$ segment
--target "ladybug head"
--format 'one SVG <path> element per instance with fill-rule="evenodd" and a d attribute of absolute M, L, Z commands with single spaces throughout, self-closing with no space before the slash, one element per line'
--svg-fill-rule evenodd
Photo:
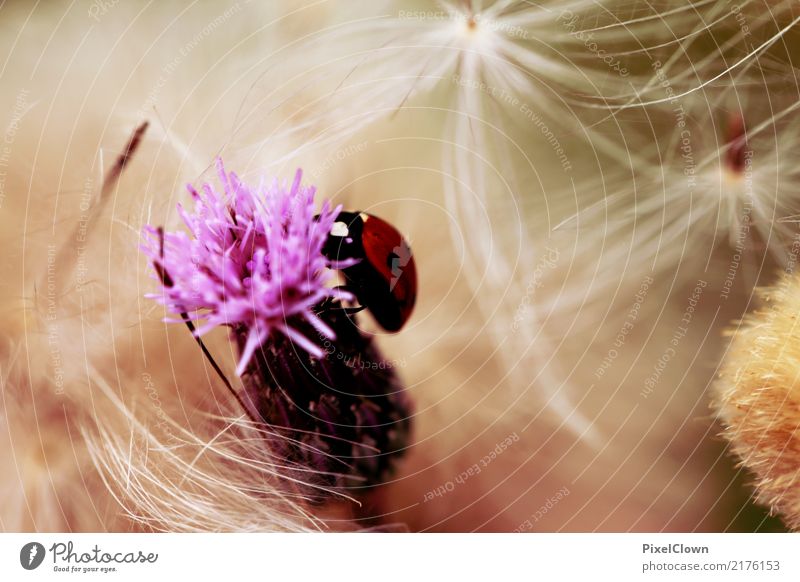
<path fill-rule="evenodd" d="M 332 227 L 327 240 L 322 249 L 323 255 L 331 261 L 338 261 L 350 259 L 364 259 L 364 250 L 362 237 L 363 233 L 363 220 L 360 213 L 348 212 L 340 212 Z"/>

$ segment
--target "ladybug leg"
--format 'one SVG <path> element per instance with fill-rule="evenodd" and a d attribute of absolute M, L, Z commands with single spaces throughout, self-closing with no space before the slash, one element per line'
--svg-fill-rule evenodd
<path fill-rule="evenodd" d="M 330 297 L 326 297 L 314 310 L 316 314 L 320 314 L 329 310 L 332 309 L 333 299 Z"/>
<path fill-rule="evenodd" d="M 339 304 L 335 306 L 334 301 L 336 300 L 327 299 L 315 310 L 318 314 L 326 312 L 342 312 L 349 315 L 358 313 L 366 308 L 366 306 L 343 307 Z"/>
<path fill-rule="evenodd" d="M 352 307 L 340 307 L 338 308 L 346 314 L 349 315 L 355 314 L 367 308 L 363 305 L 359 305 Z M 347 285 L 339 285 L 334 289 L 345 291 L 351 294 L 356 297 L 355 290 Z"/>
<path fill-rule="evenodd" d="M 355 314 L 367 308 L 362 305 L 351 307 L 343 307 L 337 298 L 327 297 L 319 306 L 317 310 L 318 313 L 322 313 L 328 311 L 339 311 L 348 315 Z M 340 290 L 348 292 L 355 296 L 355 294 L 352 289 L 346 285 L 340 285 L 334 288 L 336 290 Z"/>

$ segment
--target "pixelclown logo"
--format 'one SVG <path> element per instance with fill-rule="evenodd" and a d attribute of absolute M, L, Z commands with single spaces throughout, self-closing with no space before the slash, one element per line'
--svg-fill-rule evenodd
<path fill-rule="evenodd" d="M 20 552 L 20 562 L 23 568 L 27 570 L 33 570 L 41 565 L 45 557 L 46 552 L 44 546 L 37 542 L 30 542 L 23 546 Z"/>

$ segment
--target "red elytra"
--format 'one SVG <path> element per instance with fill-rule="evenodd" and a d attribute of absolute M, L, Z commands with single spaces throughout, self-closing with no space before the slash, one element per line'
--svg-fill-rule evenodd
<path fill-rule="evenodd" d="M 367 308 L 381 327 L 388 331 L 399 331 L 412 314 L 417 292 L 417 277 L 414 259 L 409 246 L 400 233 L 389 223 L 373 215 L 362 212 L 340 212 L 322 252 L 331 260 L 359 259 L 358 263 L 342 270 L 346 283 L 345 287 L 352 292 L 360 303 Z"/>

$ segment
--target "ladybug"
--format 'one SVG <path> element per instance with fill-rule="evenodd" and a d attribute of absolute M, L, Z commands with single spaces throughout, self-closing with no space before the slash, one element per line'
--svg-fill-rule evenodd
<path fill-rule="evenodd" d="M 341 269 L 345 279 L 344 288 L 353 293 L 363 308 L 368 309 L 380 326 L 387 331 L 394 332 L 402 328 L 410 316 L 416 300 L 417 280 L 415 265 L 410 247 L 400 233 L 389 223 L 373 215 L 363 212 L 339 212 L 321 252 L 331 261 L 341 261 L 349 259 L 358 259 L 357 264 Z"/>

